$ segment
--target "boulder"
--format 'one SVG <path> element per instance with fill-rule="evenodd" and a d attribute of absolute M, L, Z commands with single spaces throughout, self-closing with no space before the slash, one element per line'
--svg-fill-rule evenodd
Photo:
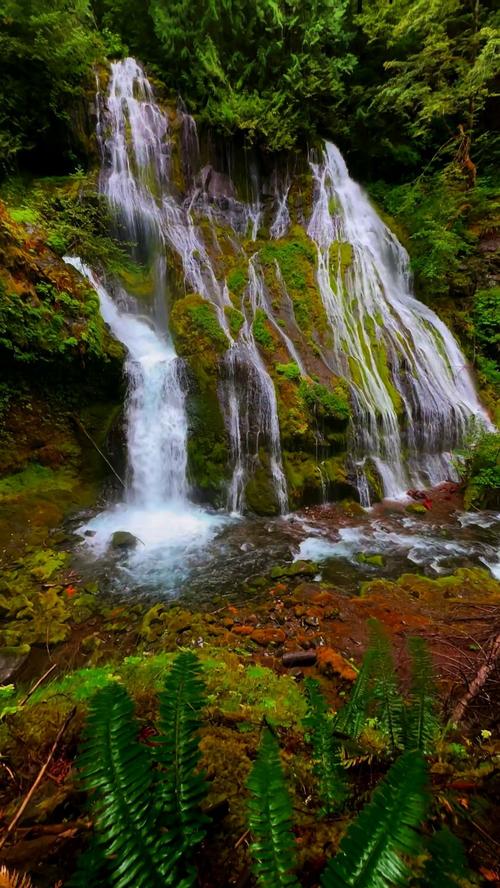
<path fill-rule="evenodd" d="M 124 549 L 135 548 L 140 541 L 136 536 L 129 532 L 125 531 L 117 531 L 111 536 L 110 547 L 114 549 Z"/>

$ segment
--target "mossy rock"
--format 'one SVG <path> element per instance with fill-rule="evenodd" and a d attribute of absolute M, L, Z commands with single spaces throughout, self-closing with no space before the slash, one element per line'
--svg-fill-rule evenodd
<path fill-rule="evenodd" d="M 380 554 L 372 554 L 361 552 L 356 554 L 356 559 L 359 563 L 379 567 L 383 567 L 385 563 L 384 557 Z"/>
<path fill-rule="evenodd" d="M 300 577 L 305 576 L 313 577 L 317 575 L 319 568 L 315 562 L 300 560 L 287 565 L 277 565 L 273 567 L 269 573 L 270 578 L 275 579 Z"/>
<path fill-rule="evenodd" d="M 138 538 L 133 534 L 127 531 L 115 531 L 112 535 L 110 542 L 110 548 L 119 550 L 124 549 L 131 549 L 136 548 L 139 542 Z"/>
<path fill-rule="evenodd" d="M 215 372 L 219 357 L 229 346 L 229 341 L 221 326 L 214 306 L 197 293 L 191 293 L 175 302 L 170 315 L 170 321 L 172 333 L 178 354 L 182 357 L 188 358 L 194 355 L 198 356 L 203 362 L 207 371 Z"/>
<path fill-rule="evenodd" d="M 405 512 L 412 514 L 423 515 L 427 514 L 427 509 L 423 504 L 419 503 L 411 503 L 405 506 Z"/>
<path fill-rule="evenodd" d="M 257 466 L 253 475 L 246 484 L 244 495 L 244 500 L 248 509 L 257 514 L 270 516 L 278 514 L 279 508 L 273 483 L 271 472 L 269 466 L 269 459 L 267 454 L 262 451 L 258 454 L 260 462 Z"/>

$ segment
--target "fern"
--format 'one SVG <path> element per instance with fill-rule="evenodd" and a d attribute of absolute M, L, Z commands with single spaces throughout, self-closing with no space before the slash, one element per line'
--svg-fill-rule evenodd
<path fill-rule="evenodd" d="M 465 853 L 462 844 L 447 828 L 443 828 L 433 834 L 428 844 L 430 856 L 426 863 L 421 884 L 422 888 L 457 888 L 469 874 Z"/>
<path fill-rule="evenodd" d="M 407 711 L 405 745 L 406 749 L 420 749 L 425 752 L 430 752 L 437 733 L 439 729 L 439 721 L 435 714 L 435 689 L 433 677 L 433 664 L 425 640 L 419 637 L 409 638 L 408 645 L 412 667 L 412 680 L 409 703 Z"/>
<path fill-rule="evenodd" d="M 160 714 L 159 725 L 161 734 L 156 751 L 156 758 L 164 770 L 159 788 L 162 801 L 163 823 L 168 830 L 164 840 L 168 849 L 171 868 L 166 884 L 181 888 L 190 888 L 196 881 L 196 871 L 192 861 L 193 851 L 204 837 L 208 818 L 202 813 L 200 805 L 206 793 L 207 787 L 204 775 L 197 772 L 200 756 L 197 733 L 201 723 L 200 712 L 204 704 L 204 684 L 200 677 L 201 666 L 195 654 L 186 651 L 177 656 L 166 679 L 164 688 L 160 695 Z"/>
<path fill-rule="evenodd" d="M 333 725 L 335 732 L 344 733 L 354 739 L 358 738 L 364 728 L 368 715 L 368 711 L 371 699 L 370 686 L 371 678 L 375 656 L 374 651 L 368 649 L 365 653 L 361 667 L 354 684 L 348 701 L 335 716 Z"/>
<path fill-rule="evenodd" d="M 372 668 L 372 692 L 376 707 L 376 712 L 380 725 L 388 734 L 391 746 L 393 751 L 401 747 L 404 733 L 404 713 L 403 702 L 398 688 L 398 684 L 391 644 L 385 630 L 377 620 L 373 619 L 368 621 L 370 634 L 370 648 L 373 653 Z"/>
<path fill-rule="evenodd" d="M 90 705 L 80 765 L 84 786 L 90 794 L 96 825 L 98 838 L 106 854 L 116 857 L 116 864 L 111 867 L 111 882 L 118 888 L 154 888 L 164 886 L 168 870 L 168 857 L 158 829 L 157 808 L 155 804 L 153 776 L 147 749 L 137 741 L 138 727 L 133 715 L 133 704 L 125 689 L 117 683 L 111 683 L 96 693 Z"/>
<path fill-rule="evenodd" d="M 295 848 L 292 830 L 292 809 L 281 764 L 277 740 L 269 730 L 264 730 L 257 759 L 250 774 L 247 785 L 251 795 L 248 805 L 249 815 L 249 826 L 253 837 L 253 841 L 250 848 L 254 862 L 254 870 L 258 884 L 264 888 L 299 888 L 299 884 L 292 872 L 295 867 Z"/>
<path fill-rule="evenodd" d="M 308 709 L 304 724 L 310 733 L 313 751 L 314 763 L 313 771 L 318 781 L 319 794 L 324 806 L 323 811 L 327 814 L 333 813 L 341 807 L 347 795 L 347 790 L 344 770 L 340 762 L 338 742 L 334 739 L 333 722 L 329 715 L 326 701 L 319 688 L 318 682 L 308 677 L 304 683 L 308 705 Z"/>
<path fill-rule="evenodd" d="M 0 888 L 33 888 L 31 879 L 27 874 L 10 871 L 3 865 L 0 869 Z"/>
<path fill-rule="evenodd" d="M 328 864 L 323 874 L 321 882 L 323 888 L 384 888 L 407 885 L 411 875 L 410 868 L 400 855 L 409 856 L 419 854 L 422 842 L 417 830 L 425 815 L 427 807 L 427 795 L 425 789 L 427 774 L 425 761 L 420 753 L 409 752 L 402 755 L 390 769 L 384 781 L 375 789 L 372 798 L 348 830 L 341 843 L 339 852 Z"/>

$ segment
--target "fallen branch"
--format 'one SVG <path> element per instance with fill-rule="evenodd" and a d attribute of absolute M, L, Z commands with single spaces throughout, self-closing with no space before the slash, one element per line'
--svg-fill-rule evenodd
<path fill-rule="evenodd" d="M 25 705 L 28 700 L 37 689 L 47 677 L 51 674 L 53 670 L 57 668 L 57 664 L 55 662 L 36 682 L 28 692 L 25 697 L 21 700 L 19 706 L 21 707 Z"/>
<path fill-rule="evenodd" d="M 9 836 L 16 826 L 26 808 L 42 780 L 53 757 L 56 751 L 60 741 L 68 726 L 77 711 L 75 706 L 68 715 L 59 730 L 53 743 L 48 756 L 41 768 L 35 780 L 13 818 L 7 827 L 4 835 L 0 842 L 0 850 L 4 846 Z"/>
<path fill-rule="evenodd" d="M 451 716 L 451 721 L 458 724 L 462 719 L 467 708 L 483 687 L 494 670 L 496 666 L 497 661 L 500 656 L 500 632 L 494 639 L 487 659 L 479 669 L 474 679 L 469 686 L 467 691 L 455 706 Z"/>
<path fill-rule="evenodd" d="M 101 457 L 106 463 L 123 487 L 126 488 L 126 485 L 124 481 L 118 473 L 110 461 L 101 450 L 96 442 L 87 430 L 79 418 L 74 414 L 72 414 L 73 420 L 77 426 L 92 444 Z"/>

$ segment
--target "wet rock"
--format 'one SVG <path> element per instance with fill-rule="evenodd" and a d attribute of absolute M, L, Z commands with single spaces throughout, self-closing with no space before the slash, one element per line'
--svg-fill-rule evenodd
<path fill-rule="evenodd" d="M 272 568 L 269 575 L 273 579 L 278 579 L 284 577 L 315 576 L 318 571 L 318 565 L 310 561 L 297 561 L 287 565 L 279 565 Z"/>
<path fill-rule="evenodd" d="M 254 629 L 250 637 L 252 641 L 262 646 L 267 646 L 277 644 L 282 644 L 286 639 L 286 635 L 283 629 L 277 628 L 262 628 L 258 629 Z"/>
<path fill-rule="evenodd" d="M 122 549 L 135 548 L 139 542 L 138 538 L 130 532 L 124 531 L 117 531 L 111 536 L 110 547 L 114 549 Z"/>
<path fill-rule="evenodd" d="M 7 682 L 15 673 L 25 660 L 31 649 L 29 644 L 21 644 L 14 646 L 7 646 L 0 648 L 0 682 Z"/>
<path fill-rule="evenodd" d="M 414 514 L 427 514 L 427 508 L 421 503 L 411 503 L 405 506 L 405 510 L 407 513 Z"/>
<path fill-rule="evenodd" d="M 380 554 L 369 554 L 360 552 L 356 554 L 356 560 L 360 563 L 380 567 L 384 567 L 384 557 Z"/>

